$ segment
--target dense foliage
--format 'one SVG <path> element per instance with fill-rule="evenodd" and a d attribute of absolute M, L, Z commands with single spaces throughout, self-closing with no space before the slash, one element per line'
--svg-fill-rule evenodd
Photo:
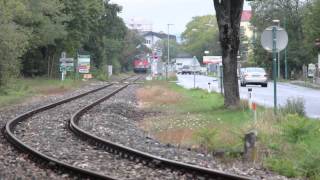
<path fill-rule="evenodd" d="M 136 52 L 135 47 L 143 41 L 137 33 L 132 32 L 127 29 L 123 21 L 117 14 L 122 10 L 119 5 L 110 3 L 109 0 L 48 0 L 0 0 L 0 86 L 4 86 L 9 78 L 21 75 L 28 76 L 40 76 L 57 77 L 59 70 L 59 59 L 62 51 L 66 51 L 68 57 L 77 57 L 77 54 L 90 54 L 92 58 L 92 63 L 96 69 L 101 69 L 107 64 L 113 64 L 119 71 L 121 66 L 128 66 L 127 58 Z"/>
<path fill-rule="evenodd" d="M 258 36 L 256 43 L 253 47 L 254 52 L 251 61 L 258 65 L 266 67 L 270 70 L 272 62 L 271 58 L 271 54 L 266 52 L 261 46 L 259 41 L 261 33 L 265 28 L 272 25 L 272 20 L 276 19 L 280 20 L 281 24 L 279 24 L 287 30 L 289 37 L 289 41 L 287 51 L 288 62 L 289 68 L 289 72 L 294 72 L 294 74 L 301 72 L 303 64 L 307 65 L 309 63 L 316 63 L 316 52 L 314 48 L 314 41 L 316 37 L 320 37 L 320 30 L 319 32 L 320 25 L 317 19 L 319 17 L 320 1 L 316 0 L 307 1 L 301 0 L 288 0 L 284 1 L 274 0 L 265 0 L 263 1 L 255 1 L 251 3 L 253 12 L 253 18 L 251 22 L 253 26 L 257 28 Z M 283 51 L 280 58 L 282 76 L 284 72 L 284 64 L 285 52 Z"/>
<path fill-rule="evenodd" d="M 219 42 L 219 35 L 217 23 L 215 17 L 211 15 L 207 15 L 205 16 L 201 16 L 195 17 L 187 24 L 186 29 L 182 34 L 183 43 L 183 47 L 185 51 L 193 55 L 197 56 L 198 59 L 203 59 L 201 58 L 205 55 L 204 53 L 205 51 L 209 51 L 211 55 L 221 56 L 221 50 Z"/>

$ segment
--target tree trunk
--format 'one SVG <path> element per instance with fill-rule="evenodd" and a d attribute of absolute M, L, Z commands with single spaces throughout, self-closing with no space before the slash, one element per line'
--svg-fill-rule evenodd
<path fill-rule="evenodd" d="M 213 0 L 215 7 L 217 20 L 219 28 L 220 40 L 220 44 L 222 49 L 223 67 L 223 72 L 224 94 L 225 98 L 224 103 L 227 108 L 233 109 L 239 107 L 239 102 L 240 102 L 238 81 L 237 74 L 237 57 L 239 48 L 240 40 L 240 24 L 242 12 L 243 8 L 244 0 Z"/>

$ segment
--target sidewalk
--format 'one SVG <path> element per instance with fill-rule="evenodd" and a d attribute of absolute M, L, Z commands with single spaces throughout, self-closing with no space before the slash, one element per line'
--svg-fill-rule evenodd
<path fill-rule="evenodd" d="M 312 83 L 308 81 L 304 81 L 294 80 L 296 81 L 291 81 L 288 83 L 299 86 L 306 87 L 314 89 L 319 89 L 320 91 L 320 85 L 318 84 Z"/>

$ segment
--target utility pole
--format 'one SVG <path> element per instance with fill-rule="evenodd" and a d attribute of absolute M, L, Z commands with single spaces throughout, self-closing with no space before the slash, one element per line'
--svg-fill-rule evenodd
<path fill-rule="evenodd" d="M 168 80 L 168 70 L 170 58 L 170 33 L 169 35 L 170 31 L 170 26 L 174 24 L 167 24 L 168 28 L 168 45 L 167 43 L 168 48 L 167 52 L 168 52 L 167 56 L 168 56 L 167 60 L 166 71 L 166 80 Z"/>

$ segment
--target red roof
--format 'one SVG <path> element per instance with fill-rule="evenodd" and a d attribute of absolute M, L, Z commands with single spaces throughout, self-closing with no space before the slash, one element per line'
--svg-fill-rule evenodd
<path fill-rule="evenodd" d="M 252 11 L 250 10 L 244 10 L 242 14 L 241 21 L 250 21 L 252 17 Z"/>

